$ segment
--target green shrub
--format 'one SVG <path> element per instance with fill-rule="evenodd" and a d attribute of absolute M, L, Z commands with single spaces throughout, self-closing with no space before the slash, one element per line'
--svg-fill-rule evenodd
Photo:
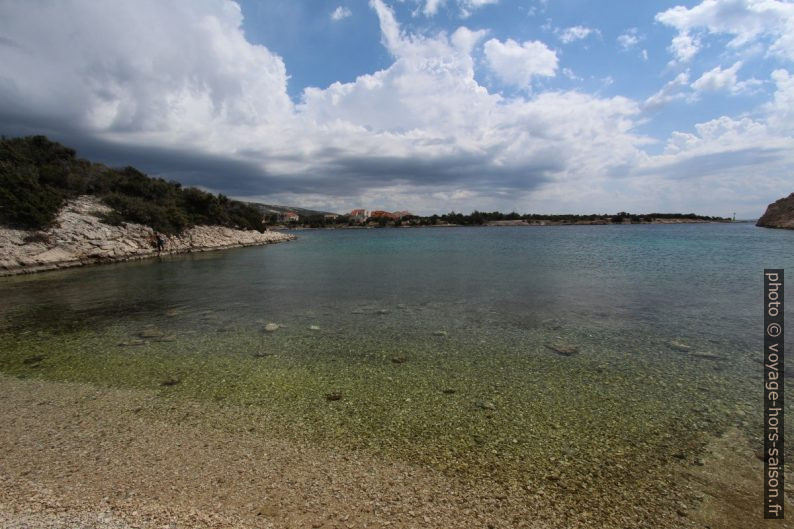
<path fill-rule="evenodd" d="M 131 166 L 113 169 L 76 158 L 74 150 L 50 141 L 44 135 L 0 140 L 0 223 L 26 228 L 44 228 L 52 222 L 67 199 L 84 194 L 94 194 L 114 210 L 100 217 L 106 222 L 117 225 L 126 222 L 140 223 L 166 233 L 174 234 L 194 225 L 218 225 L 263 231 L 262 217 L 258 210 L 252 206 L 193 188 L 183 188 L 180 183 L 150 177 Z"/>
<path fill-rule="evenodd" d="M 60 190 L 40 183 L 36 167 L 27 163 L 14 166 L 4 161 L 0 161 L 0 221 L 4 224 L 22 228 L 45 228 L 53 221 L 64 202 L 67 194 Z"/>

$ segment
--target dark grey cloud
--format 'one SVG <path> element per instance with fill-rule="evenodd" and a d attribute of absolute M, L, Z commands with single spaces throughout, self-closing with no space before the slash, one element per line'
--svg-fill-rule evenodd
<path fill-rule="evenodd" d="M 189 150 L 115 143 L 73 127 L 62 118 L 45 118 L 0 112 L 0 134 L 9 137 L 36 135 L 44 135 L 67 146 L 75 149 L 80 157 L 112 167 L 133 166 L 148 174 L 174 180 L 188 186 L 199 186 L 230 195 L 247 195 L 260 194 L 276 185 L 278 180 L 271 177 L 256 163 Z"/>
<path fill-rule="evenodd" d="M 532 164 L 516 166 L 495 166 L 489 155 L 457 154 L 429 157 L 411 157 L 380 155 L 356 156 L 335 150 L 323 152 L 319 158 L 327 160 L 318 164 L 316 174 L 290 178 L 291 183 L 286 186 L 290 192 L 320 192 L 338 195 L 356 195 L 363 189 L 374 189 L 403 184 L 418 188 L 431 187 L 465 187 L 472 190 L 494 191 L 502 188 L 525 191 L 533 189 L 548 181 L 551 173 L 559 170 L 563 166 L 561 159 L 533 160 Z"/>
<path fill-rule="evenodd" d="M 22 48 L 22 47 L 19 43 L 12 39 L 4 36 L 0 34 L 0 46 L 5 46 L 15 48 Z"/>
<path fill-rule="evenodd" d="M 131 165 L 148 174 L 178 181 L 184 185 L 199 186 L 233 196 L 247 196 L 289 193 L 301 194 L 312 193 L 339 196 L 356 196 L 363 190 L 405 184 L 417 187 L 466 187 L 473 190 L 532 190 L 548 181 L 550 175 L 564 166 L 562 158 L 549 156 L 547 160 L 533 160 L 532 165 L 494 167 L 489 156 L 469 154 L 448 155 L 429 158 L 389 156 L 352 156 L 337 148 L 324 149 L 307 160 L 298 155 L 268 157 L 266 153 L 249 149 L 238 153 L 238 157 L 212 155 L 196 150 L 122 144 L 109 141 L 72 126 L 64 118 L 45 118 L 0 111 L 0 133 L 6 136 L 16 136 L 42 134 L 77 150 L 79 156 L 114 167 Z M 269 162 L 312 162 L 312 169 L 304 174 L 277 174 L 264 169 Z"/>

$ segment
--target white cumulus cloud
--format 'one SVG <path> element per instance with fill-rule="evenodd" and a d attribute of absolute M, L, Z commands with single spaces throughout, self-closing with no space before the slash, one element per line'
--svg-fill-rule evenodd
<path fill-rule="evenodd" d="M 458 4 L 460 8 L 462 17 L 466 17 L 472 14 L 476 10 L 488 5 L 497 4 L 500 0 L 458 0 Z"/>
<path fill-rule="evenodd" d="M 763 39 L 769 39 L 771 43 L 767 53 L 789 60 L 794 60 L 794 3 L 781 0 L 704 0 L 691 8 L 677 6 L 656 15 L 656 20 L 677 30 L 678 34 L 673 40 L 671 49 L 679 61 L 689 60 L 700 50 L 699 39 L 693 35 L 697 32 L 708 34 L 732 36 L 729 47 L 738 48 Z"/>
<path fill-rule="evenodd" d="M 74 0 L 70 2 L 3 3 L 0 7 L 1 33 L 19 45 L 0 47 L 0 88 L 5 109 L 14 108 L 19 113 L 48 120 L 68 120 L 85 131 L 99 131 L 118 136 L 160 137 L 165 144 L 198 141 L 197 148 L 214 148 L 213 136 L 227 126 L 265 127 L 283 122 L 293 113 L 292 104 L 286 92 L 287 74 L 283 60 L 265 47 L 248 43 L 242 30 L 242 14 L 237 3 L 205 0 L 200 2 L 161 2 L 154 0 L 141 0 L 134 3 L 97 2 Z"/>
<path fill-rule="evenodd" d="M 687 33 L 681 33 L 674 37 L 669 48 L 669 51 L 674 54 L 676 61 L 683 63 L 689 62 L 700 50 L 701 46 L 700 39 Z"/>
<path fill-rule="evenodd" d="M 665 153 L 651 157 L 642 149 L 653 141 L 636 130 L 648 118 L 645 109 L 693 92 L 685 73 L 644 104 L 624 96 L 605 97 L 574 90 L 528 90 L 535 79 L 554 76 L 561 68 L 556 53 L 541 42 L 489 39 L 486 31 L 466 28 L 431 34 L 406 31 L 383 0 L 369 1 L 379 20 L 382 43 L 392 57 L 387 66 L 349 81 L 307 88 L 295 104 L 287 94 L 288 66 L 275 52 L 246 40 L 239 5 L 228 0 L 139 0 L 132 4 L 72 0 L 61 2 L 0 2 L 0 132 L 45 132 L 67 143 L 76 139 L 102 153 L 113 147 L 121 160 L 166 177 L 175 176 L 236 196 L 344 211 L 356 205 L 427 213 L 448 210 L 517 208 L 548 212 L 637 209 L 643 206 L 711 212 L 699 205 L 706 186 L 713 197 L 735 197 L 752 185 L 768 190 L 790 178 L 794 90 L 790 69 L 777 69 L 770 78 L 777 88 L 773 98 L 750 118 L 728 116 L 671 134 Z M 525 90 L 508 96 L 480 84 L 474 72 L 480 52 L 495 77 Z M 712 85 L 731 87 L 731 79 Z"/>
<path fill-rule="evenodd" d="M 598 30 L 584 26 L 578 25 L 559 30 L 557 33 L 558 37 L 563 43 L 567 44 L 575 41 L 584 39 L 591 35 L 597 35 L 601 34 Z"/>
<path fill-rule="evenodd" d="M 617 37 L 617 41 L 621 49 L 625 51 L 629 50 L 634 47 L 640 42 L 644 40 L 644 36 L 640 35 L 637 28 L 630 28 L 622 34 Z"/>
<path fill-rule="evenodd" d="M 689 88 L 689 72 L 683 72 L 678 74 L 675 78 L 667 83 L 658 91 L 646 99 L 643 106 L 644 110 L 656 110 L 674 101 L 683 99 L 687 97 L 686 89 Z"/>
<path fill-rule="evenodd" d="M 474 11 L 490 4 L 497 4 L 499 0 L 456 0 L 456 4 L 458 8 L 460 16 L 463 18 L 470 16 Z M 440 7 L 444 6 L 447 2 L 447 0 L 425 0 L 422 12 L 425 16 L 432 17 L 439 11 Z"/>
<path fill-rule="evenodd" d="M 485 55 L 489 68 L 502 82 L 522 88 L 529 88 L 534 77 L 555 77 L 558 64 L 557 54 L 540 41 L 528 41 L 519 43 L 511 39 L 502 42 L 495 38 L 487 41 L 484 46 Z"/>
<path fill-rule="evenodd" d="M 769 128 L 779 134 L 790 134 L 794 133 L 794 76 L 788 71 L 784 69 L 777 69 L 771 73 L 771 80 L 776 84 L 776 90 L 772 100 L 763 107 L 768 116 L 767 121 Z"/>
<path fill-rule="evenodd" d="M 446 0 L 426 0 L 426 2 L 423 9 L 423 13 L 427 16 L 434 16 L 442 5 L 445 4 Z"/>
<path fill-rule="evenodd" d="M 737 60 L 731 67 L 724 69 L 718 66 L 702 75 L 702 76 L 692 83 L 691 87 L 698 92 L 714 92 L 725 91 L 734 94 L 740 93 L 760 84 L 760 81 L 753 79 L 742 81 L 738 81 L 737 74 L 743 63 Z"/>
<path fill-rule="evenodd" d="M 348 8 L 343 6 L 338 6 L 331 14 L 331 19 L 334 21 L 339 21 L 352 15 L 352 11 Z"/>

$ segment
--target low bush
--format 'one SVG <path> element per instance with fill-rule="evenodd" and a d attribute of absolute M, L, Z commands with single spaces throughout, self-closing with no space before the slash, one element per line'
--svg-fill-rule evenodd
<path fill-rule="evenodd" d="M 127 222 L 140 223 L 166 233 L 174 234 L 194 225 L 218 225 L 263 231 L 262 216 L 255 207 L 193 188 L 183 188 L 180 183 L 157 178 L 152 178 L 132 167 L 114 169 L 77 158 L 75 151 L 41 136 L 0 139 L 0 223 L 23 228 L 43 229 L 50 225 L 66 201 L 83 194 L 94 194 L 114 210 L 100 217 L 106 222 L 117 225 Z"/>

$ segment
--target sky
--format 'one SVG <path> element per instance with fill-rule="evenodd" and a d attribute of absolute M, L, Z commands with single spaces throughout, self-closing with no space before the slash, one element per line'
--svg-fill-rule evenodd
<path fill-rule="evenodd" d="M 767 204 L 794 191 L 794 2 L 781 0 L 626 1 L 542 0 L 128 0 L 0 0 L 0 133 L 6 136 L 42 134 L 77 149 L 78 155 L 114 166 L 132 165 L 151 174 L 241 199 L 342 212 L 355 208 L 409 210 L 418 214 L 501 210 L 535 213 L 689 212 L 743 218 L 760 217 Z"/>

